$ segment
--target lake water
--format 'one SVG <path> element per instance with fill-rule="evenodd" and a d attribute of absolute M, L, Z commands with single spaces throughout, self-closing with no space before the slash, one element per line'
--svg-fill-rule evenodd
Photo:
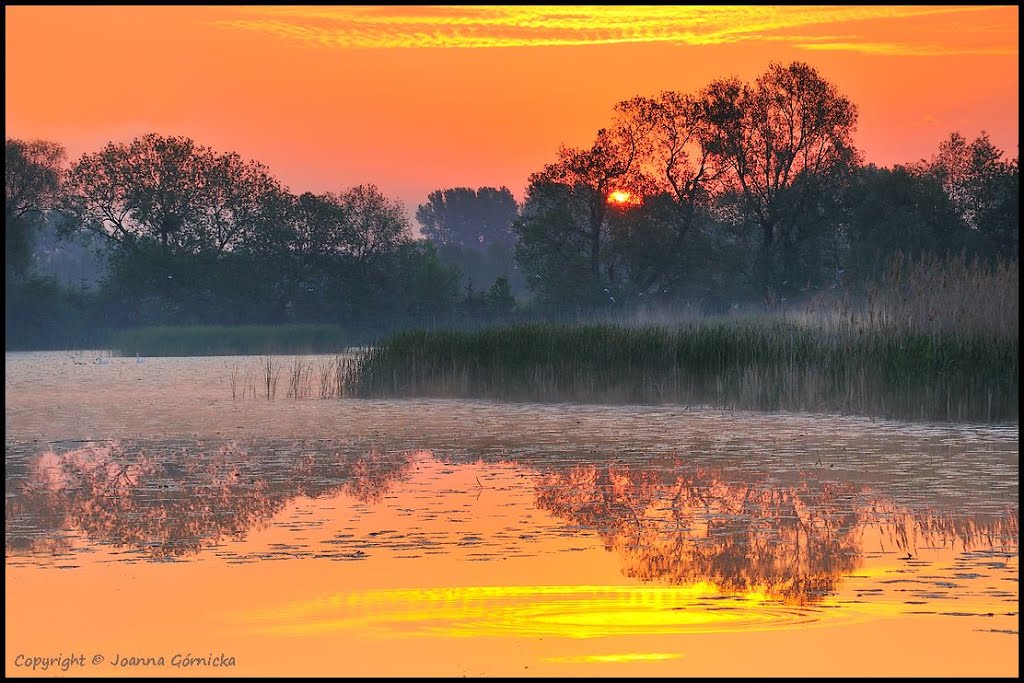
<path fill-rule="evenodd" d="M 916 424 L 817 415 L 763 414 L 672 407 L 505 404 L 481 401 L 288 398 L 231 398 L 231 367 L 259 367 L 259 358 L 98 358 L 99 352 L 6 353 L 5 400 L 6 674 L 73 675 L 679 676 L 1018 675 L 1019 572 L 1018 427 Z"/>

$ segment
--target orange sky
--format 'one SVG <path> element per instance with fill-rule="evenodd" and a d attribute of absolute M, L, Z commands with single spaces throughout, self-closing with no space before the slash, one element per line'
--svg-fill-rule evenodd
<path fill-rule="evenodd" d="M 1018 142 L 1018 7 L 835 6 L 823 7 L 535 7 L 21 7 L 6 7 L 6 137 L 52 139 L 64 144 L 72 156 L 148 132 L 188 135 L 200 143 L 262 161 L 294 192 L 336 190 L 371 181 L 413 209 L 435 188 L 505 184 L 521 199 L 528 175 L 554 159 L 558 144 L 585 145 L 609 119 L 616 101 L 668 89 L 692 92 L 718 77 L 733 75 L 752 81 L 772 61 L 810 63 L 860 107 L 857 140 L 869 161 L 884 165 L 927 158 L 953 129 L 971 138 L 986 129 L 997 146 L 1016 157 Z"/>

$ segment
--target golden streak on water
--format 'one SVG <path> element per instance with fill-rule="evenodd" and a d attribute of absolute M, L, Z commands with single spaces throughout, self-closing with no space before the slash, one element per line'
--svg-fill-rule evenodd
<path fill-rule="evenodd" d="M 640 661 L 657 661 L 682 658 L 682 654 L 676 653 L 626 653 L 624 654 L 584 655 L 577 656 L 557 657 L 544 658 L 544 661 L 560 663 L 614 663 Z"/>
<path fill-rule="evenodd" d="M 300 634 L 319 634 L 352 629 L 380 635 L 465 637 L 492 636 L 554 636 L 579 639 L 621 635 L 767 630 L 813 624 L 827 617 L 824 611 L 782 605 L 761 592 L 725 596 L 710 583 L 701 582 L 686 586 L 515 586 L 459 587 L 431 589 L 375 590 L 334 595 L 324 598 L 236 616 L 255 633 Z M 835 614 L 826 614 L 834 624 Z M 846 611 L 844 619 L 854 616 Z"/>
<path fill-rule="evenodd" d="M 232 615 L 231 621 L 246 625 L 250 633 L 308 635 L 353 631 L 385 638 L 419 636 L 452 638 L 499 637 L 555 637 L 585 639 L 614 636 L 759 631 L 825 626 L 900 617 L 908 607 L 901 601 L 876 601 L 871 603 L 839 605 L 829 598 L 813 607 L 786 605 L 757 590 L 742 594 L 724 594 L 707 581 L 685 586 L 491 586 L 357 591 L 331 595 L 321 599 Z M 958 608 L 981 610 L 981 605 L 958 604 Z"/>

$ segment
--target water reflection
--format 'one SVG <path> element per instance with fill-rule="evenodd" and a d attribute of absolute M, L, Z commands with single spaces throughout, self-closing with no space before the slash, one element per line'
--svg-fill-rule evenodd
<path fill-rule="evenodd" d="M 494 553 L 476 553 L 479 559 L 531 549 L 544 532 L 599 538 L 606 551 L 616 553 L 624 576 L 674 586 L 710 585 L 718 592 L 742 596 L 759 595 L 791 605 L 811 605 L 836 592 L 841 581 L 861 567 L 867 554 L 880 550 L 904 553 L 909 561 L 922 548 L 957 546 L 961 551 L 992 550 L 1016 556 L 1019 515 L 1015 498 L 996 513 L 988 500 L 982 512 L 923 504 L 913 507 L 894 502 L 877 485 L 823 478 L 807 471 L 789 481 L 735 468 L 708 467 L 680 458 L 580 464 L 580 458 L 548 459 L 501 457 L 501 464 L 412 450 L 390 450 L 366 445 L 292 441 L 155 443 L 116 441 L 38 448 L 7 445 L 5 532 L 7 554 L 34 557 L 69 555 L 99 546 L 123 549 L 134 559 L 180 560 L 245 537 L 248 532 L 266 527 L 292 500 L 345 497 L 372 507 L 399 483 L 420 479 L 418 495 L 401 494 L 409 515 L 425 521 L 438 513 L 430 505 L 453 495 L 448 477 L 471 461 L 490 468 L 506 489 L 532 491 L 533 507 L 551 514 L 558 529 L 523 528 Z M 464 546 L 477 551 L 495 546 L 449 516 L 442 540 L 417 533 L 376 532 L 374 548 L 389 545 L 403 552 L 443 552 Z M 363 559 L 367 554 L 350 538 L 319 539 L 333 554 L 298 553 L 293 556 Z M 413 464 L 427 460 L 435 463 L 435 480 L 414 474 Z M 565 562 L 567 580 L 572 581 L 571 563 Z M 254 554 L 243 559 L 267 559 L 267 554 Z M 74 545 L 83 536 L 86 548 Z"/>
<path fill-rule="evenodd" d="M 728 593 L 763 592 L 800 603 L 831 593 L 840 577 L 859 566 L 862 517 L 853 502 L 859 492 L 855 486 L 805 482 L 804 487 L 770 487 L 725 481 L 720 471 L 701 468 L 678 475 L 626 466 L 590 466 L 547 475 L 537 498 L 538 506 L 579 524 L 598 529 L 607 549 L 618 552 L 626 575 L 645 580 L 661 579 L 681 585 L 706 580 Z"/>
<path fill-rule="evenodd" d="M 6 480 L 5 533 L 7 551 L 69 552 L 68 532 L 81 531 L 92 543 L 137 549 L 152 559 L 167 559 L 193 554 L 229 539 L 242 539 L 248 530 L 262 527 L 290 501 L 298 497 L 317 498 L 342 493 L 363 502 L 376 502 L 393 482 L 408 475 L 410 455 L 372 449 L 354 453 L 300 444 L 244 446 L 235 443 L 146 446 L 129 442 L 107 442 L 62 450 L 53 448 L 28 459 L 8 456 Z"/>
<path fill-rule="evenodd" d="M 743 481 L 718 468 L 695 467 L 676 461 L 671 468 L 646 469 L 628 465 L 587 465 L 545 474 L 538 488 L 537 507 L 598 532 L 607 550 L 618 552 L 624 574 L 645 581 L 661 580 L 675 585 L 709 581 L 725 592 L 736 594 L 762 593 L 791 604 L 808 604 L 834 592 L 840 580 L 863 564 L 865 530 L 875 526 L 892 547 L 911 556 L 917 545 L 1016 548 L 1018 514 L 1012 509 L 1004 515 L 971 517 L 931 510 L 911 511 L 893 504 L 863 485 L 806 478 L 796 484 Z"/>

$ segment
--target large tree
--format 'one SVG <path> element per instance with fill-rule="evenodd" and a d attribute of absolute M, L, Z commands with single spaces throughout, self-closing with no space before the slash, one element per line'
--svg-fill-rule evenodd
<path fill-rule="evenodd" d="M 784 290 L 796 287 L 794 268 L 800 240 L 817 227 L 807 220 L 816 213 L 816 204 L 824 193 L 834 192 L 849 170 L 856 165 L 858 156 L 852 141 L 857 118 L 857 107 L 812 67 L 799 61 L 787 65 L 773 64 L 751 85 L 732 79 L 718 80 L 709 85 L 702 95 L 705 116 L 711 125 L 709 143 L 718 160 L 731 171 L 731 177 L 752 223 L 760 228 L 762 239 L 762 283 L 769 288 Z"/>
<path fill-rule="evenodd" d="M 220 154 L 185 137 L 171 137 L 149 134 L 127 143 L 110 143 L 97 153 L 83 155 L 70 171 L 68 186 L 69 209 L 77 215 L 81 227 L 101 235 L 125 249 L 136 249 L 141 241 L 152 240 L 158 242 L 164 254 L 220 254 L 248 246 L 281 223 L 282 212 L 288 203 L 286 191 L 261 163 L 243 159 L 235 153 Z"/>
<path fill-rule="evenodd" d="M 527 279 L 528 286 L 536 290 L 539 280 L 536 266 L 527 265 L 523 259 L 538 258 L 548 259 L 560 254 L 565 268 L 575 269 L 580 258 L 584 259 L 588 273 L 576 291 L 588 293 L 580 301 L 599 301 L 603 290 L 616 280 L 613 260 L 609 259 L 608 248 L 610 227 L 608 223 L 609 199 L 618 191 L 623 197 L 642 193 L 643 178 L 636 172 L 636 159 L 639 151 L 640 135 L 628 126 L 599 129 L 594 144 L 585 149 L 562 146 L 558 151 L 557 160 L 530 177 L 527 204 L 515 228 L 521 242 L 528 240 L 517 249 L 517 258 L 520 264 L 533 271 Z M 558 263 L 550 263 L 539 268 L 551 275 L 559 268 Z M 555 245 L 558 249 L 545 256 L 541 252 Z"/>
<path fill-rule="evenodd" d="M 632 201 L 616 204 L 620 211 L 613 212 L 612 235 L 616 251 L 621 254 L 634 291 L 640 295 L 671 291 L 687 277 L 687 240 L 706 218 L 721 174 L 718 161 L 711 153 L 709 128 L 701 102 L 691 96 L 666 90 L 655 98 L 639 97 L 616 104 L 617 126 L 625 128 L 639 143 L 632 176 L 643 185 L 636 187 L 638 206 Z"/>
<path fill-rule="evenodd" d="M 109 143 L 100 151 L 83 155 L 70 169 L 66 186 L 66 212 L 76 217 L 75 227 L 101 237 L 111 246 L 110 276 L 105 290 L 111 303 L 110 317 L 121 324 L 204 323 L 250 313 L 261 323 L 281 320 L 284 293 L 273 273 L 280 271 L 277 246 L 288 241 L 281 233 L 287 227 L 291 196 L 260 162 L 246 160 L 234 153 L 219 153 L 188 138 L 150 134 L 125 143 Z"/>

